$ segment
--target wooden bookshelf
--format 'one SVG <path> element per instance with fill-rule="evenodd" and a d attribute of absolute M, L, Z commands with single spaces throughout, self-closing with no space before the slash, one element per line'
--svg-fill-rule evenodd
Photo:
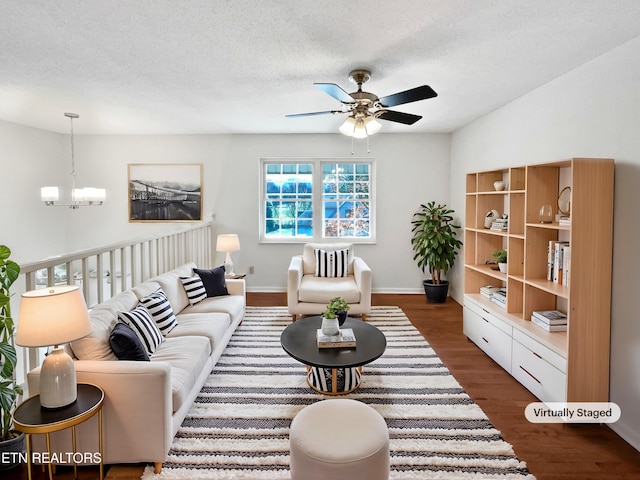
<path fill-rule="evenodd" d="M 614 160 L 597 158 L 575 158 L 564 161 L 469 173 L 466 177 L 464 317 L 465 333 L 487 353 L 499 357 L 501 365 L 543 401 L 608 401 L 609 369 Z M 568 286 L 547 279 L 549 241 L 568 241 L 571 247 L 570 282 Z M 540 224 L 539 213 L 541 205 L 551 205 L 555 216 L 558 212 L 558 194 L 567 186 L 571 188 L 571 226 L 559 225 L 557 221 Z M 555 309 L 566 312 L 569 318 L 567 332 L 548 332 L 530 322 L 532 311 Z M 493 231 L 484 227 L 485 215 L 492 209 L 509 216 L 508 232 Z M 507 288 L 506 309 L 480 295 L 480 288 L 486 284 Z M 492 252 L 502 248 L 508 249 L 508 269 L 506 274 L 491 269 Z M 496 192 L 492 183 L 498 180 L 505 181 L 506 189 Z M 510 349 L 510 362 L 506 362 L 504 349 Z M 494 345 L 487 343 L 493 337 Z"/>

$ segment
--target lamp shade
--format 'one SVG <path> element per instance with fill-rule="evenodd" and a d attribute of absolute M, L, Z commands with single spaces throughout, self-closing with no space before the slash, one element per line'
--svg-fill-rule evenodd
<path fill-rule="evenodd" d="M 59 191 L 58 187 L 54 186 L 47 186 L 41 188 L 41 200 L 47 202 L 54 202 L 59 200 Z"/>
<path fill-rule="evenodd" d="M 217 237 L 216 247 L 216 251 L 225 252 L 234 252 L 240 250 L 239 238 L 237 234 L 219 234 Z"/>
<path fill-rule="evenodd" d="M 16 337 L 16 344 L 27 347 L 40 347 L 64 344 L 84 337 L 91 333 L 92 329 L 84 297 L 78 286 L 70 286 L 66 285 L 34 290 L 23 293 L 21 297 Z"/>

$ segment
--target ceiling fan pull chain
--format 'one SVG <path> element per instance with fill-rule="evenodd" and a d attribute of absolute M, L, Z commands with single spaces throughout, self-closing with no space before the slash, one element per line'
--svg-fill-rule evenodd
<path fill-rule="evenodd" d="M 351 155 L 354 155 L 354 138 L 355 137 L 351 136 Z"/>

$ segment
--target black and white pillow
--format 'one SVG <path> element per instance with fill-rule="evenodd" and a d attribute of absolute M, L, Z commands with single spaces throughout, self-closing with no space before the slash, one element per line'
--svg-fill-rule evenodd
<path fill-rule="evenodd" d="M 148 361 L 150 360 L 148 355 L 146 349 L 135 332 L 125 322 L 117 322 L 110 334 L 109 341 L 111 348 L 119 360 Z"/>
<path fill-rule="evenodd" d="M 146 307 L 152 316 L 163 336 L 165 336 L 178 324 L 172 307 L 165 293 L 161 288 L 159 290 L 148 296 L 140 300 L 140 303 Z"/>
<path fill-rule="evenodd" d="M 192 306 L 205 299 L 207 295 L 204 285 L 200 276 L 196 275 L 190 277 L 180 277 L 190 303 Z"/>
<path fill-rule="evenodd" d="M 149 355 L 153 354 L 157 348 L 164 340 L 164 338 L 146 307 L 139 304 L 136 308 L 128 312 L 118 312 L 119 320 L 128 325 L 136 334 L 142 343 Z"/>
<path fill-rule="evenodd" d="M 343 249 L 332 251 L 328 251 L 321 249 L 314 249 L 315 261 L 315 276 L 320 277 L 346 277 L 348 274 L 348 249 Z"/>

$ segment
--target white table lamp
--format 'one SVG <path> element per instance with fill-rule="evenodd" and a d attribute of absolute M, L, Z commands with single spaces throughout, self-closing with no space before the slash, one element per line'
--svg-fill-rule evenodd
<path fill-rule="evenodd" d="M 239 239 L 237 234 L 219 234 L 217 237 L 216 250 L 220 252 L 226 252 L 226 256 L 224 265 L 225 267 L 225 272 L 228 277 L 236 274 L 233 271 L 233 262 L 231 258 L 230 252 L 240 251 Z"/>
<path fill-rule="evenodd" d="M 73 361 L 59 345 L 68 343 L 86 336 L 92 332 L 92 328 L 84 297 L 78 286 L 65 285 L 29 291 L 22 294 L 17 325 L 16 344 L 26 347 L 44 347 L 53 345 L 54 349 L 47 355 L 41 367 L 40 378 L 40 401 L 43 408 L 53 409 L 65 407 L 77 400 L 77 389 L 75 367 Z"/>

